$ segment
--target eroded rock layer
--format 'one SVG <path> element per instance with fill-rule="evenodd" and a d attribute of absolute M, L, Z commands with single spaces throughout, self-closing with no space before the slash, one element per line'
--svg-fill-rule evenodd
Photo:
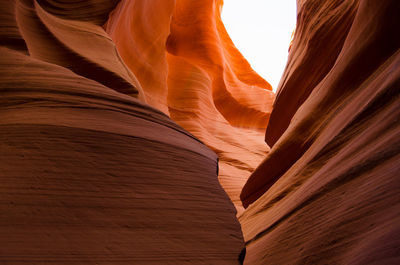
<path fill-rule="evenodd" d="M 400 128 L 398 118 L 400 114 L 400 39 L 398 35 L 400 1 L 347 0 L 333 1 L 305 0 L 298 2 L 298 24 L 287 67 L 283 76 L 266 134 L 267 142 L 273 146 L 268 156 L 250 177 L 241 194 L 243 204 L 248 207 L 240 218 L 247 249 L 246 264 L 398 264 L 400 260 L 399 252 L 400 228 L 400 178 Z"/>
<path fill-rule="evenodd" d="M 144 94 L 138 81 L 119 56 L 112 41 L 101 27 L 105 20 L 104 14 L 109 14 L 116 1 L 51 1 L 1 1 L 0 32 L 1 36 L 0 59 L 0 244 L 0 264 L 235 264 L 244 244 L 235 209 L 217 179 L 217 156 L 202 143 L 159 111 L 142 102 Z M 71 12 L 71 8 L 84 9 L 93 5 L 96 12 Z"/>
<path fill-rule="evenodd" d="M 216 0 L 193 1 L 189 0 L 165 1 L 123 0 L 111 14 L 105 28 L 112 38 L 125 62 L 141 83 L 147 102 L 167 114 L 175 121 L 202 141 L 219 155 L 219 180 L 239 210 L 243 209 L 239 197 L 240 191 L 249 175 L 265 156 L 269 148 L 263 141 L 265 129 L 268 121 L 274 95 L 269 84 L 253 71 L 248 63 L 232 43 L 221 20 L 222 1 Z"/>
<path fill-rule="evenodd" d="M 7 0 L 0 3 L 0 208 L 0 264 L 237 264 L 243 241 L 235 209 L 218 182 L 217 176 L 238 210 L 246 244 L 245 264 L 399 264 L 400 218 L 400 131 L 398 118 L 400 114 L 400 41 L 398 36 L 400 4 L 397 0 L 298 0 L 298 23 L 288 61 L 270 117 L 273 94 L 268 83 L 259 77 L 233 45 L 220 19 L 221 0 L 192 1 L 188 0 L 95 0 Z M 263 142 L 264 136 L 271 149 Z"/>

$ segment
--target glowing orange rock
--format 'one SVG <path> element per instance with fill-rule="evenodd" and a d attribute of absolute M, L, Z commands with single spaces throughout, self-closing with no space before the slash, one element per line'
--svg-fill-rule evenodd
<path fill-rule="evenodd" d="M 235 264 L 244 244 L 235 209 L 219 183 L 217 176 L 218 166 L 216 154 L 160 111 L 143 102 L 145 96 L 136 78 L 121 59 L 112 41 L 102 27 L 112 6 L 110 0 L 83 1 L 53 0 L 0 1 L 0 30 L 0 156 L 0 247 L 0 264 L 150 264 Z"/>
<path fill-rule="evenodd" d="M 240 211 L 241 205 L 238 195 L 249 174 L 268 152 L 268 148 L 262 140 L 271 110 L 274 97 L 271 86 L 254 71 L 233 44 L 226 31 L 221 19 L 222 1 L 209 0 L 203 1 L 180 0 L 174 1 L 137 1 L 125 0 L 120 3 L 104 27 L 113 39 L 124 61 L 139 80 L 145 94 L 146 102 L 167 114 L 175 121 L 202 141 L 219 155 L 220 169 L 219 176 L 222 184 Z"/>
<path fill-rule="evenodd" d="M 399 85 L 400 75 L 399 0 L 298 0 L 298 23 L 287 67 L 283 77 L 269 124 L 273 95 L 268 84 L 255 73 L 233 45 L 220 19 L 221 0 L 201 0 L 131 0 L 121 1 L 106 22 L 108 14 L 118 1 L 22 0 L 0 2 L 2 13 L 0 17 L 0 200 L 1 262 L 9 264 L 33 263 L 138 264 L 182 263 L 199 264 L 234 264 L 243 245 L 242 237 L 235 210 L 217 181 L 217 155 L 170 119 L 166 114 L 214 150 L 219 156 L 219 179 L 237 208 L 246 243 L 245 264 L 397 264 L 400 216 L 399 179 L 400 166 Z M 240 207 L 239 192 L 252 171 L 240 195 L 246 210 Z M 263 140 L 267 124 L 266 140 L 272 147 L 270 153 Z"/>
<path fill-rule="evenodd" d="M 113 40 L 120 54 L 124 61 L 139 81 L 145 92 L 145 101 L 152 106 L 168 114 L 167 95 L 167 78 L 168 68 L 166 59 L 165 46 L 166 40 L 169 34 L 169 28 L 172 12 L 175 4 L 175 0 L 157 0 L 153 1 L 131 0 L 122 0 L 114 11 L 111 12 L 110 17 L 104 27 Z"/>

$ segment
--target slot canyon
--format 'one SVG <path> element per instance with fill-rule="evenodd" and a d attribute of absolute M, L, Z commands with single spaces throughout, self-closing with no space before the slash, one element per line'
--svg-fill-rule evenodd
<path fill-rule="evenodd" d="M 400 0 L 297 0 L 297 22 L 285 69 L 275 93 L 269 83 L 256 73 L 231 40 L 221 19 L 222 0 L 2 0 L 0 8 L 0 264 L 95 264 L 99 265 L 138 264 L 210 264 L 282 265 L 291 264 L 400 264 Z"/>

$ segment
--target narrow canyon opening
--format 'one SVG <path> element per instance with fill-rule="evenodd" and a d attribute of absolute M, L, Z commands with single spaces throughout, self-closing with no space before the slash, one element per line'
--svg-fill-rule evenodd
<path fill-rule="evenodd" d="M 296 22 L 296 0 L 284 0 L 276 1 L 254 0 L 250 1 L 234 0 L 224 0 L 224 4 L 222 8 L 222 20 L 229 35 L 235 45 L 247 60 L 255 71 L 270 83 L 275 92 L 287 62 L 288 50 Z"/>

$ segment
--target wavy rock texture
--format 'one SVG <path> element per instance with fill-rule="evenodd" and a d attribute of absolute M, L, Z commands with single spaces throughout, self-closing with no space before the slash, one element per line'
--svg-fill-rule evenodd
<path fill-rule="evenodd" d="M 400 129 L 399 125 L 400 107 L 400 39 L 398 35 L 400 2 L 395 0 L 387 1 L 359 0 L 331 1 L 306 0 L 298 2 L 298 24 L 288 64 L 282 79 L 266 135 L 267 142 L 273 146 L 268 156 L 250 177 L 241 194 L 244 206 L 248 207 L 240 219 L 246 243 L 247 254 L 244 264 L 398 264 L 400 260 L 399 252 L 400 232 L 400 180 Z"/>
<path fill-rule="evenodd" d="M 235 209 L 217 180 L 219 155 L 219 180 L 238 210 L 246 244 L 245 264 L 399 264 L 400 220 L 400 131 L 398 118 L 400 114 L 400 40 L 398 36 L 400 4 L 398 0 L 298 0 L 298 22 L 286 69 L 272 110 L 273 94 L 268 83 L 259 77 L 233 45 L 220 19 L 221 0 L 121 0 L 72 1 L 62 0 L 9 0 L 0 2 L 0 211 L 0 264 L 237 264 L 243 241 Z M 271 149 L 264 142 L 264 136 Z"/>
<path fill-rule="evenodd" d="M 235 209 L 217 179 L 217 156 L 203 144 L 159 111 L 145 104 L 143 91 L 136 78 L 120 58 L 112 41 L 100 25 L 104 24 L 108 14 L 115 5 L 115 1 L 21 1 L 1 1 L 0 32 L 1 39 L 0 56 L 0 233 L 0 264 L 237 264 L 237 258 L 243 246 L 243 240 Z"/>
<path fill-rule="evenodd" d="M 111 14 L 105 28 L 114 41 L 123 59 L 142 85 L 146 100 L 151 105 L 161 110 L 217 153 L 219 157 L 219 180 L 239 211 L 243 210 L 239 197 L 240 191 L 249 175 L 265 156 L 269 149 L 263 140 L 274 96 L 268 83 L 252 70 L 250 66 L 233 44 L 222 23 L 220 13 L 223 2 L 214 0 L 194 1 L 188 0 L 164 1 L 123 0 Z"/>

